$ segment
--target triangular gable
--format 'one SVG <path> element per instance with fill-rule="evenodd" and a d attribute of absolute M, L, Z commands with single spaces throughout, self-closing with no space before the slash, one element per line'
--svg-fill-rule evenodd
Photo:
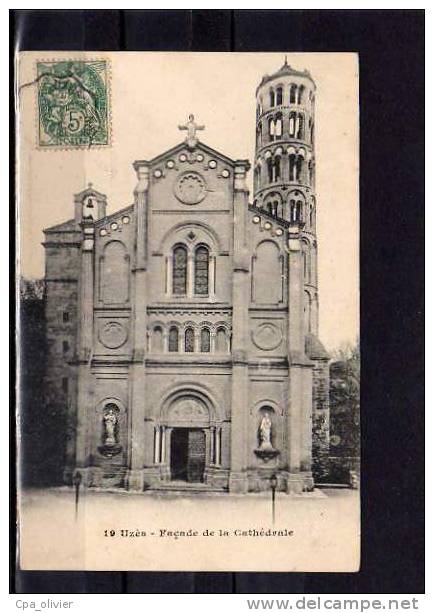
<path fill-rule="evenodd" d="M 43 230 L 44 233 L 59 232 L 64 232 L 79 231 L 78 225 L 74 218 L 69 220 L 61 223 L 50 227 Z"/>
<path fill-rule="evenodd" d="M 166 158 L 175 155 L 179 152 L 186 149 L 192 152 L 199 150 L 228 164 L 235 167 L 236 162 L 230 158 L 212 148 L 198 140 L 197 143 L 193 149 L 190 149 L 185 141 L 183 141 L 175 146 L 161 154 L 155 157 L 148 161 L 142 160 L 141 161 L 145 162 L 152 166 L 159 163 Z"/>
<path fill-rule="evenodd" d="M 74 195 L 74 199 L 76 200 L 80 200 L 84 199 L 85 196 L 92 196 L 96 198 L 98 200 L 106 200 L 107 196 L 106 195 L 99 192 L 92 187 L 87 187 L 87 188 L 78 193 Z"/>

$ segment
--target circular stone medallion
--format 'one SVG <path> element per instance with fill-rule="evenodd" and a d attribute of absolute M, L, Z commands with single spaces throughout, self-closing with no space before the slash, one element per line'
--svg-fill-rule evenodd
<path fill-rule="evenodd" d="M 100 326 L 99 332 L 99 339 L 102 344 L 106 347 L 110 349 L 116 349 L 123 345 L 126 342 L 128 334 L 126 329 L 121 323 L 114 321 L 109 321 Z"/>
<path fill-rule="evenodd" d="M 282 340 L 282 334 L 281 329 L 272 323 L 264 322 L 259 325 L 253 332 L 252 339 L 255 345 L 259 348 L 263 350 L 268 351 L 275 349 L 281 344 Z"/>
<path fill-rule="evenodd" d="M 205 181 L 200 174 L 192 171 L 189 171 L 184 173 L 180 176 L 175 184 L 175 188 L 174 191 L 177 198 L 182 202 L 190 205 L 199 203 L 206 197 L 206 186 Z"/>

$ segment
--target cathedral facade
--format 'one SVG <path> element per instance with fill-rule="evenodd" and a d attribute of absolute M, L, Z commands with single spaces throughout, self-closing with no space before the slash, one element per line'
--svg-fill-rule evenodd
<path fill-rule="evenodd" d="M 278 72 L 264 77 L 257 89 L 256 144 L 253 197 L 251 202 L 245 180 L 251 164 L 245 159 L 234 160 L 202 143 L 193 115 L 183 127 L 185 140 L 153 159 L 133 162 L 137 177 L 133 204 L 107 216 L 105 195 L 90 186 L 74 198 L 74 218 L 45 230 L 46 270 L 46 319 L 48 344 L 46 386 L 48 396 L 61 398 L 69 410 L 65 478 L 69 483 L 78 471 L 87 487 L 120 487 L 142 491 L 146 489 L 194 489 L 243 493 L 268 489 L 275 475 L 278 489 L 292 494 L 314 487 L 313 469 L 328 446 L 328 357 L 318 338 L 318 306 L 314 132 L 315 85 L 308 72 L 293 70 L 286 62 Z"/>

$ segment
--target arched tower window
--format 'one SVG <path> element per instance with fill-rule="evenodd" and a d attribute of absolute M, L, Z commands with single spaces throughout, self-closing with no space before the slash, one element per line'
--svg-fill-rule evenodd
<path fill-rule="evenodd" d="M 82 213 L 83 219 L 96 219 L 97 216 L 96 211 L 97 201 L 95 197 L 91 196 L 86 196 L 83 201 L 82 206 Z"/>
<path fill-rule="evenodd" d="M 275 123 L 273 118 L 269 118 L 268 123 L 268 125 L 269 137 L 271 141 L 274 140 L 275 136 Z"/>
<path fill-rule="evenodd" d="M 270 107 L 274 107 L 275 105 L 275 93 L 273 89 L 270 89 Z"/>
<path fill-rule="evenodd" d="M 276 105 L 282 105 L 283 99 L 283 92 L 282 87 L 278 87 L 276 90 Z"/>
<path fill-rule="evenodd" d="M 301 193 L 296 191 L 291 194 L 290 205 L 290 217 L 291 221 L 303 221 L 303 206 L 304 202 Z"/>
<path fill-rule="evenodd" d="M 296 162 L 295 171 L 296 175 L 295 180 L 299 182 L 301 179 L 302 171 L 303 167 L 304 159 L 301 155 L 297 155 L 299 156 L 296 156 Z"/>
<path fill-rule="evenodd" d="M 268 176 L 269 182 L 273 182 L 273 169 L 274 171 L 273 165 L 273 161 L 271 157 L 270 156 L 267 160 Z"/>
<path fill-rule="evenodd" d="M 270 192 L 266 197 L 264 201 L 264 206 L 269 213 L 276 217 L 282 217 L 281 206 L 281 195 L 276 192 Z"/>
<path fill-rule="evenodd" d="M 274 159 L 274 180 L 277 181 L 280 179 L 281 175 L 281 160 L 280 156 L 276 155 Z"/>
<path fill-rule="evenodd" d="M 194 293 L 197 295 L 207 295 L 209 291 L 208 284 L 209 286 L 209 251 L 205 246 L 201 245 L 195 250 L 194 265 Z"/>
<path fill-rule="evenodd" d="M 309 184 L 312 185 L 313 185 L 314 179 L 314 169 L 313 162 L 311 159 L 308 164 L 309 178 Z"/>
<path fill-rule="evenodd" d="M 256 129 L 256 135 L 257 147 L 258 149 L 261 145 L 261 140 L 262 132 L 261 127 L 259 124 Z"/>
<path fill-rule="evenodd" d="M 183 245 L 176 245 L 173 250 L 173 276 L 172 280 L 173 294 L 186 294 L 187 290 L 187 248 Z"/>
<path fill-rule="evenodd" d="M 203 328 L 201 331 L 201 342 L 200 346 L 201 348 L 201 352 L 210 352 L 210 332 L 208 328 Z"/>
<path fill-rule="evenodd" d="M 301 140 L 302 138 L 303 140 L 304 130 L 304 118 L 303 116 L 300 112 L 297 116 L 297 120 L 296 124 L 297 128 L 296 138 Z"/>
<path fill-rule="evenodd" d="M 274 125 L 274 131 L 276 139 L 281 138 L 282 134 L 282 117 L 281 113 L 277 113 Z"/>
<path fill-rule="evenodd" d="M 290 103 L 292 104 L 296 104 L 297 91 L 297 87 L 295 84 L 291 84 L 290 87 Z"/>
<path fill-rule="evenodd" d="M 185 352 L 194 352 L 194 337 L 195 339 L 194 329 L 190 327 L 188 327 L 185 331 Z"/>
<path fill-rule="evenodd" d="M 295 154 L 290 154 L 289 157 L 289 177 L 290 181 L 295 181 L 297 176 L 296 169 L 297 155 Z"/>
<path fill-rule="evenodd" d="M 169 352 L 178 352 L 179 348 L 179 335 L 178 330 L 176 326 L 172 326 L 169 330 L 168 348 Z"/>
<path fill-rule="evenodd" d="M 315 224 L 315 214 L 314 201 L 310 202 L 309 217 L 310 228 L 313 229 Z"/>
<path fill-rule="evenodd" d="M 292 112 L 289 116 L 289 136 L 291 137 L 295 137 L 296 129 L 296 113 Z"/>
<path fill-rule="evenodd" d="M 303 100 L 304 90 L 305 89 L 303 85 L 300 85 L 298 89 L 298 104 L 301 104 Z"/>

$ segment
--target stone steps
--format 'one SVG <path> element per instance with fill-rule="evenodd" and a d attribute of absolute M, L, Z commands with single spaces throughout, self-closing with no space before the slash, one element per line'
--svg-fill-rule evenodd
<path fill-rule="evenodd" d="M 147 491 L 151 490 L 156 491 L 183 492 L 202 492 L 200 493 L 213 492 L 224 493 L 228 490 L 222 488 L 208 485 L 204 483 L 190 483 L 182 481 L 170 481 L 172 482 L 161 483 L 155 486 L 149 487 Z"/>

